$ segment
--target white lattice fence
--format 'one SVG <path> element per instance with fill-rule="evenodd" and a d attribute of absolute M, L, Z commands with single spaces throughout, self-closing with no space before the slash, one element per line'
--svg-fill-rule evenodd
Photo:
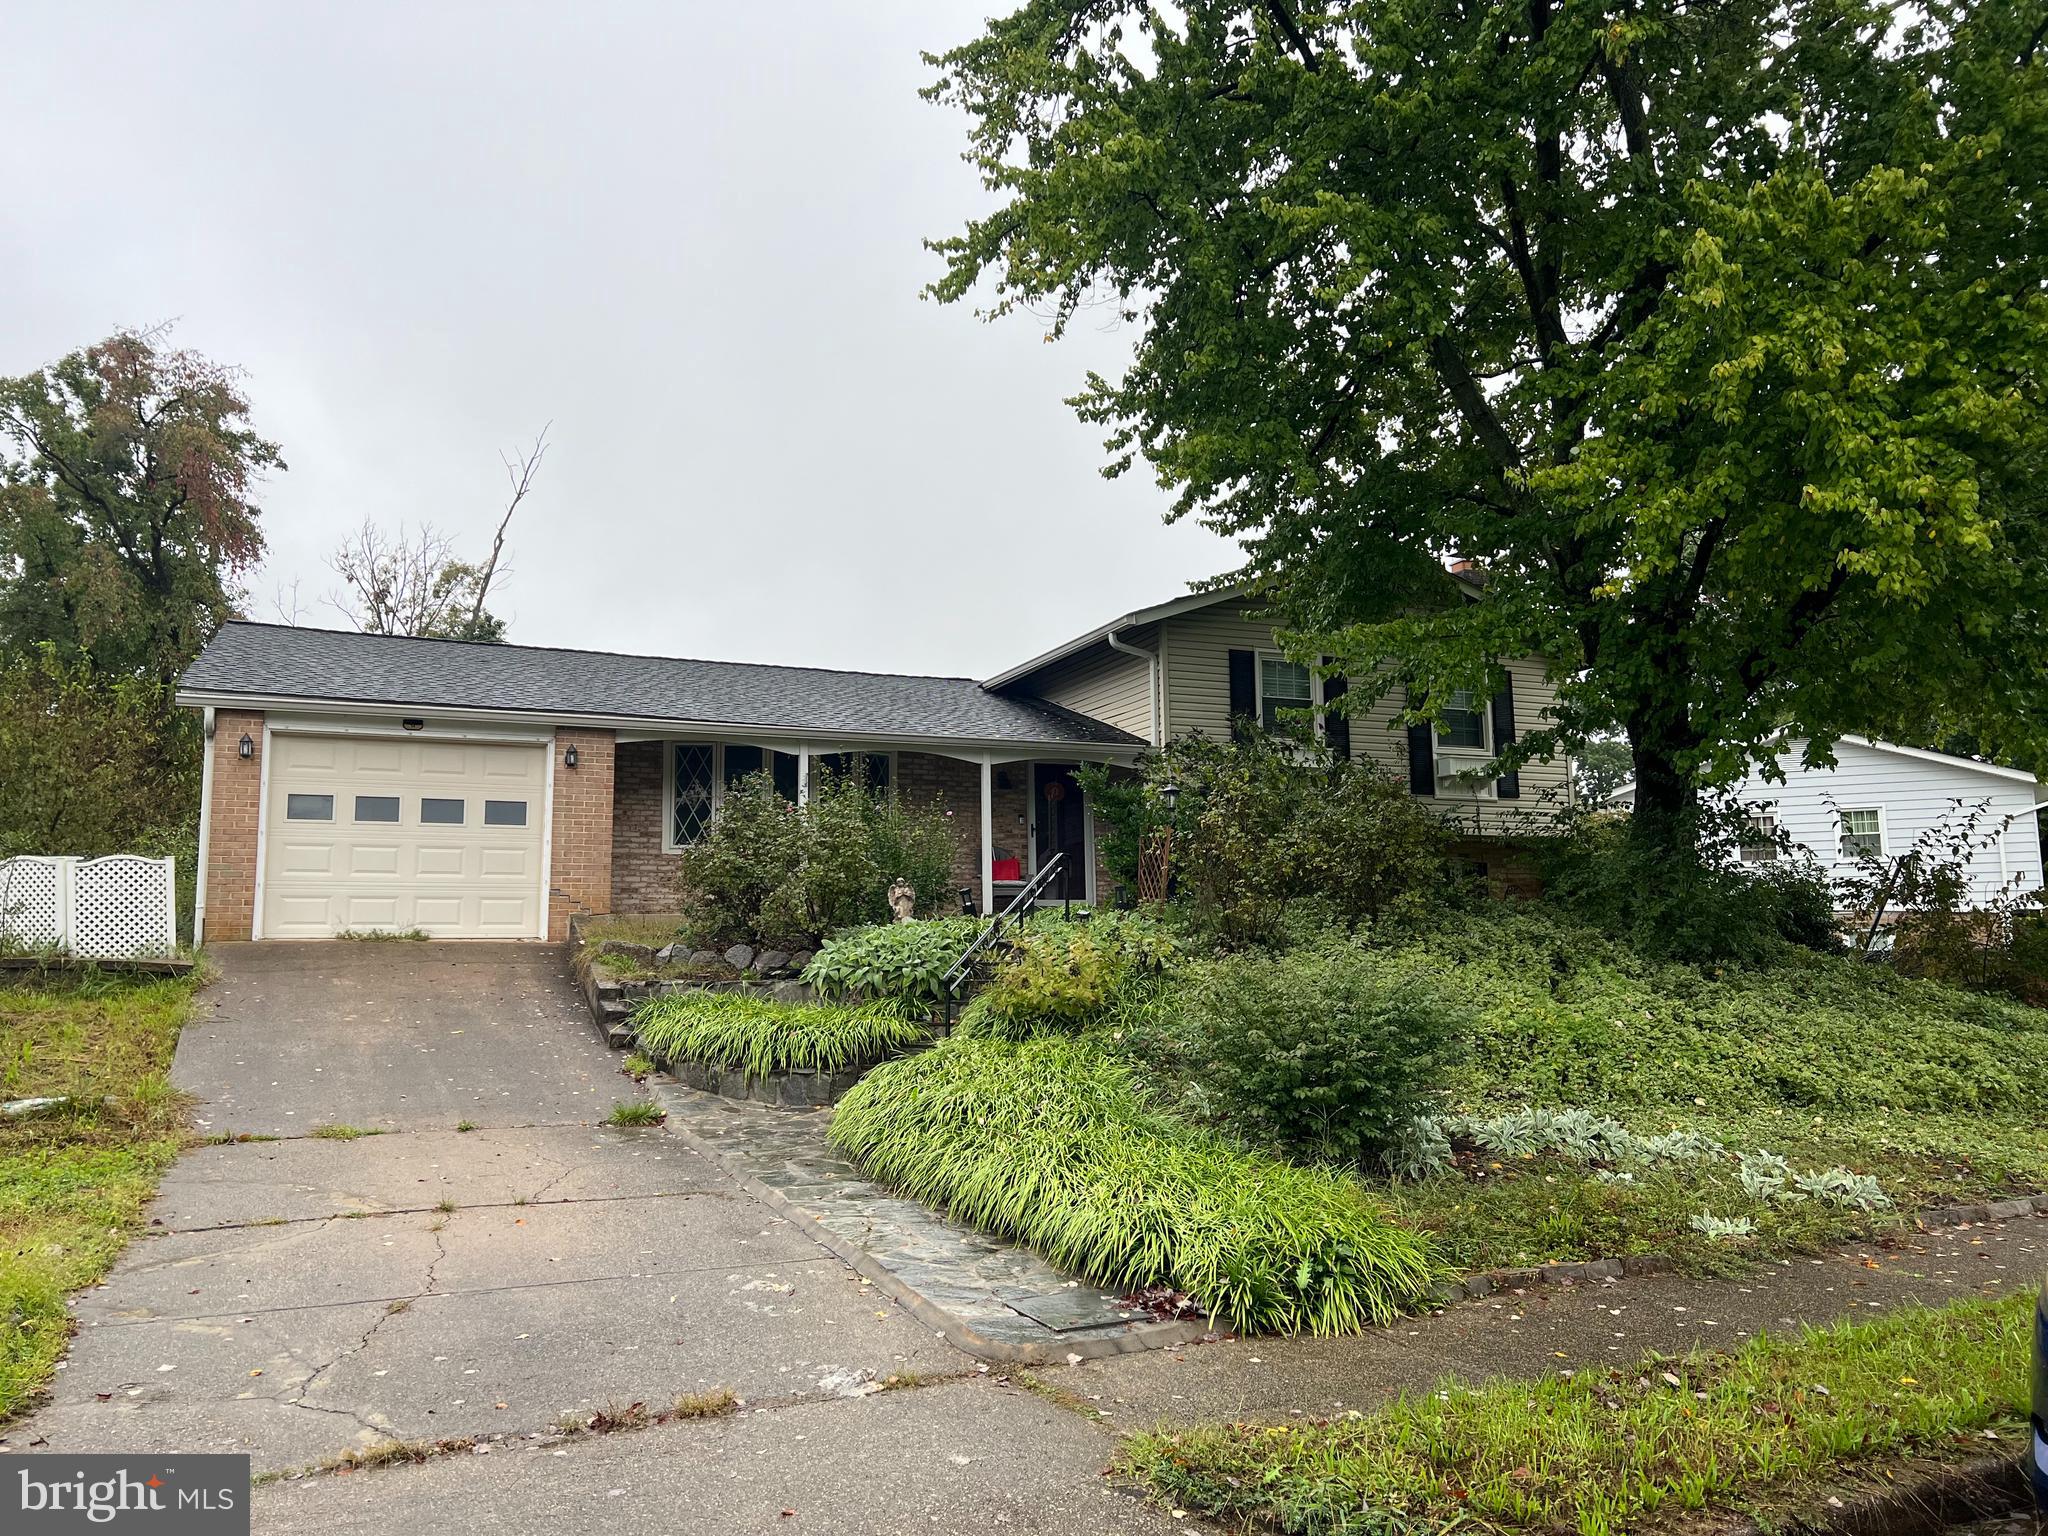
<path fill-rule="evenodd" d="M 0 861 L 0 948 L 55 949 L 90 958 L 137 958 L 172 954 L 176 947 L 175 860 L 116 855 L 92 860 L 64 857 L 24 856 Z"/>

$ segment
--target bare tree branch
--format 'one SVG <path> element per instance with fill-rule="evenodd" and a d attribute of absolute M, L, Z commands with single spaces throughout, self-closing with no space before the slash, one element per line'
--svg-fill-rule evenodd
<path fill-rule="evenodd" d="M 485 604 L 493 581 L 498 574 L 506 532 L 513 514 L 529 492 L 547 448 L 546 438 L 550 422 L 543 426 L 531 449 L 516 460 L 510 457 L 503 458 L 511 488 L 511 497 L 494 535 L 490 554 L 477 580 L 469 620 L 472 630 L 481 623 Z"/>

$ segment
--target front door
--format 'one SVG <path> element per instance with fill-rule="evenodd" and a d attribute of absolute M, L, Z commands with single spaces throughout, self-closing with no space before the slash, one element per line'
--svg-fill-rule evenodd
<path fill-rule="evenodd" d="M 1070 766 L 1035 763 L 1033 767 L 1034 821 L 1034 870 L 1045 867 L 1056 853 L 1065 856 L 1059 873 L 1044 893 L 1044 900 L 1087 900 L 1088 853 L 1087 816 L 1083 793 Z"/>

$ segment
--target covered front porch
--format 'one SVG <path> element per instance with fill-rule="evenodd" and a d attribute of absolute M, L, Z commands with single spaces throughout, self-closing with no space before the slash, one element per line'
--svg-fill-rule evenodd
<path fill-rule="evenodd" d="M 954 833 L 953 885 L 941 903 L 951 907 L 962 890 L 980 911 L 999 910 L 1056 854 L 1065 854 L 1060 872 L 1038 899 L 1047 902 L 1097 902 L 1109 895 L 1109 879 L 1100 866 L 1096 820 L 1075 775 L 1082 762 L 1119 759 L 1093 750 L 1090 757 L 844 737 L 793 741 L 726 735 L 621 735 L 614 758 L 611 894 L 613 911 L 658 911 L 673 908 L 682 856 L 715 822 L 728 791 L 750 775 L 767 772 L 783 796 L 801 805 L 826 778 L 858 773 L 870 787 L 915 804 L 942 806 Z"/>

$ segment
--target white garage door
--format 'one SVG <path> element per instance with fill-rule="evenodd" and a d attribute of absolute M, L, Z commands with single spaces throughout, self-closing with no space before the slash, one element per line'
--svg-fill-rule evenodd
<path fill-rule="evenodd" d="M 421 930 L 435 937 L 531 938 L 541 933 L 541 863 L 547 748 L 542 746 L 278 733 L 271 737 L 265 827 L 261 937 L 326 938 L 345 930 Z"/>

